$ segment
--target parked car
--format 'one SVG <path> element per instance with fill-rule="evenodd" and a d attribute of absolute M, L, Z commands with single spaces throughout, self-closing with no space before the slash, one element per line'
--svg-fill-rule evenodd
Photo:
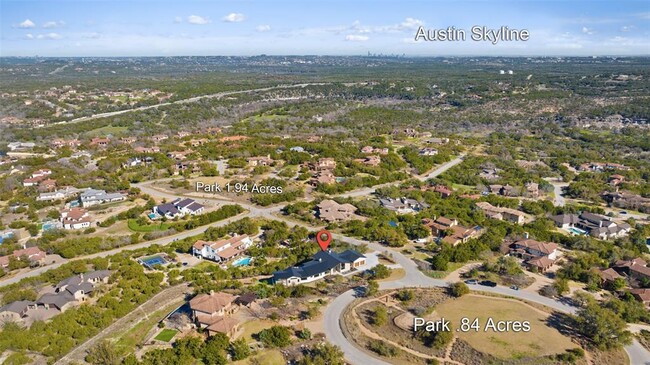
<path fill-rule="evenodd" d="M 627 211 L 621 211 L 620 214 L 622 215 L 626 215 L 627 213 Z"/>
<path fill-rule="evenodd" d="M 519 287 L 517 285 L 513 285 L 509 287 L 511 288 L 509 289 L 515 290 L 519 290 Z"/>
<path fill-rule="evenodd" d="M 485 280 L 480 282 L 480 285 L 492 287 L 496 287 L 497 285 L 497 283 L 489 280 Z"/>
<path fill-rule="evenodd" d="M 479 283 L 478 280 L 474 279 L 468 279 L 470 280 L 465 280 L 465 283 L 468 284 L 473 285 L 477 285 Z"/>

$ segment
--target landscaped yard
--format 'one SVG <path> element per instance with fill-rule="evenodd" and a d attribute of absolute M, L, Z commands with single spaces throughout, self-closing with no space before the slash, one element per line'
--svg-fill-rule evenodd
<path fill-rule="evenodd" d="M 164 231 L 170 228 L 169 224 L 165 223 L 160 223 L 148 225 L 141 225 L 134 219 L 129 219 L 128 222 L 128 228 L 134 231 L 139 232 L 143 232 Z"/>
<path fill-rule="evenodd" d="M 254 320 L 247 322 L 242 325 L 243 333 L 240 337 L 244 339 L 248 342 L 253 341 L 252 335 L 257 333 L 264 329 L 269 328 L 277 324 L 276 322 L 269 320 Z"/>
<path fill-rule="evenodd" d="M 286 362 L 280 351 L 276 350 L 265 350 L 255 355 L 243 360 L 238 361 L 231 363 L 234 365 L 249 365 L 253 364 L 276 365 L 284 365 Z"/>
<path fill-rule="evenodd" d="M 475 295 L 466 295 L 458 299 L 448 301 L 438 306 L 435 311 L 435 317 L 443 317 L 451 322 L 454 333 L 467 342 L 476 350 L 504 359 L 514 359 L 526 357 L 535 357 L 561 353 L 568 349 L 577 347 L 569 338 L 561 334 L 557 330 L 546 325 L 547 314 L 515 300 L 486 297 Z M 506 332 L 482 331 L 489 317 L 496 321 L 530 321 L 531 330 L 527 332 L 518 332 L 510 331 Z M 467 332 L 457 331 L 463 317 L 472 320 L 477 317 L 481 325 L 481 330 L 477 332 L 472 330 Z"/>
<path fill-rule="evenodd" d="M 163 329 L 161 332 L 156 335 L 154 339 L 157 340 L 161 341 L 168 342 L 176 335 L 178 331 L 173 329 Z"/>

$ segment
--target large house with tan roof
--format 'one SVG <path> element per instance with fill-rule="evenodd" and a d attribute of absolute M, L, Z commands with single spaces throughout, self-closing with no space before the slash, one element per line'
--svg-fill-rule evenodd
<path fill-rule="evenodd" d="M 211 260 L 218 262 L 222 262 L 230 260 L 240 255 L 254 243 L 248 235 L 240 235 L 225 239 L 216 242 L 199 240 L 193 245 L 192 253 L 195 256 Z"/>
<path fill-rule="evenodd" d="M 200 294 L 191 299 L 189 303 L 193 319 L 200 328 L 204 328 L 208 331 L 209 335 L 213 335 L 217 333 L 223 333 L 230 337 L 236 333 L 238 326 L 238 321 L 232 318 L 228 317 L 237 311 L 239 307 L 235 302 L 237 296 L 227 293 L 222 292 L 216 293 L 212 292 L 209 294 Z"/>
<path fill-rule="evenodd" d="M 470 228 L 459 225 L 457 220 L 444 217 L 439 217 L 435 219 L 426 218 L 422 219 L 421 223 L 430 229 L 433 236 L 439 238 L 441 242 L 450 244 L 450 245 L 455 246 L 461 243 L 466 243 L 469 239 L 478 237 L 482 233 L 480 229 L 476 227 Z"/>
<path fill-rule="evenodd" d="M 646 280 L 650 281 L 650 267 L 647 266 L 647 262 L 641 258 L 636 258 L 629 260 L 619 260 L 615 263 L 613 268 L 618 272 L 632 278 L 639 280 Z"/>
<path fill-rule="evenodd" d="M 317 205 L 318 212 L 319 218 L 328 222 L 338 222 L 348 220 L 354 216 L 357 209 L 354 205 L 348 203 L 344 204 L 340 204 L 333 200 L 327 199 Z"/>
<path fill-rule="evenodd" d="M 552 242 L 541 242 L 531 239 L 525 239 L 514 242 L 510 247 L 510 255 L 522 258 L 527 266 L 530 268 L 535 268 L 540 271 L 543 272 L 549 269 L 557 258 L 559 253 L 557 244 Z"/>
<path fill-rule="evenodd" d="M 485 215 L 489 218 L 500 220 L 503 220 L 518 224 L 524 224 L 526 220 L 526 214 L 518 210 L 509 208 L 499 207 L 494 206 L 487 202 L 477 202 L 476 205 L 479 209 L 483 211 Z"/>

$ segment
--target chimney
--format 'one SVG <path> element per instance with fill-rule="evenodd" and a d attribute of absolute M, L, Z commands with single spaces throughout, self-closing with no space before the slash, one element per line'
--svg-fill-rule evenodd
<path fill-rule="evenodd" d="M 529 233 L 528 232 L 524 232 L 524 235 L 525 239 L 529 239 Z"/>
<path fill-rule="evenodd" d="M 209 295 L 212 295 L 210 296 L 214 295 L 214 290 L 211 289 L 209 293 Z"/>

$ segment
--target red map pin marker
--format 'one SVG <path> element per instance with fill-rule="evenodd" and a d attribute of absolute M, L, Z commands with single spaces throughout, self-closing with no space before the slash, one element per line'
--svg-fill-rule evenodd
<path fill-rule="evenodd" d="M 331 233 L 326 230 L 322 230 L 317 233 L 316 238 L 317 241 L 322 251 L 326 251 L 331 241 L 332 237 Z"/>

